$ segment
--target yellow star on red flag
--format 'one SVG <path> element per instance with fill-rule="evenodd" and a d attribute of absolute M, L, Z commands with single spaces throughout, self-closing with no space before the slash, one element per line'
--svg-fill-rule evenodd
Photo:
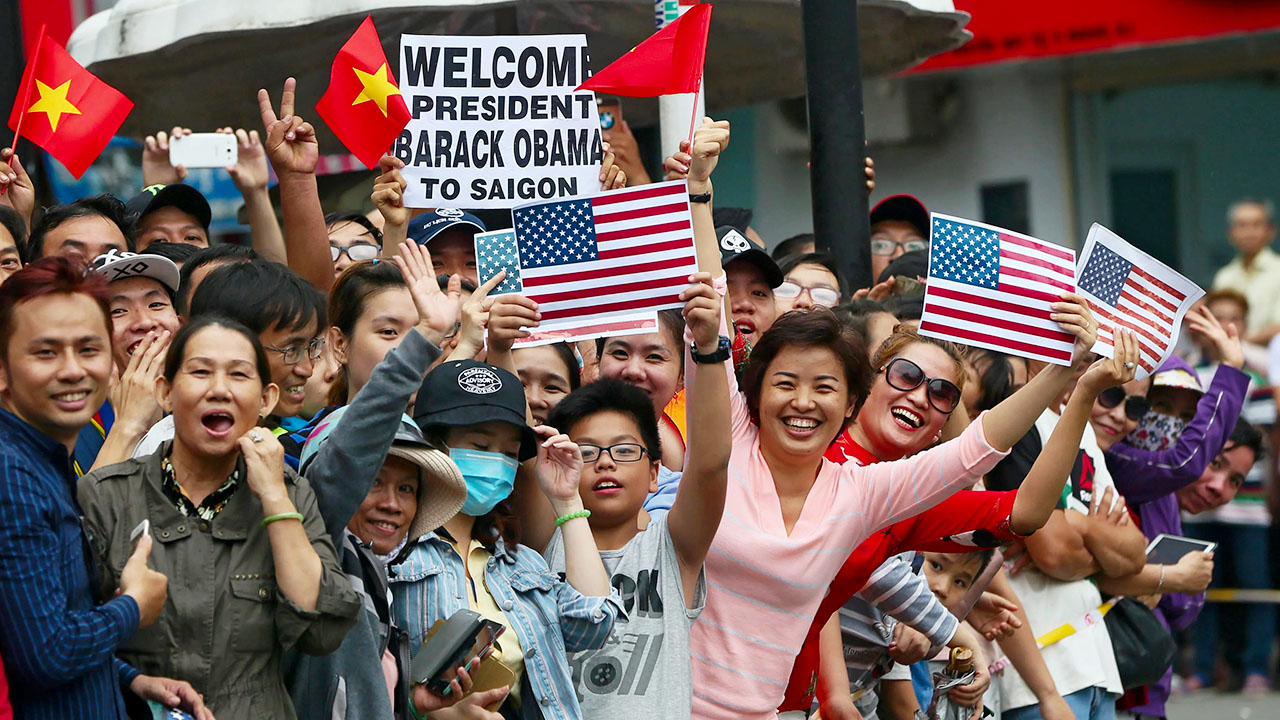
<path fill-rule="evenodd" d="M 388 72 L 388 64 L 384 62 L 378 70 L 371 74 L 354 67 L 352 68 L 362 86 L 362 91 L 352 103 L 353 106 L 371 101 L 375 103 L 384 116 L 388 115 L 387 102 L 388 97 L 401 94 L 395 84 L 391 82 Z"/>
<path fill-rule="evenodd" d="M 66 81 L 54 89 L 36 78 L 35 82 L 40 98 L 28 108 L 28 113 L 44 113 L 49 120 L 52 131 L 56 132 L 62 114 L 80 115 L 81 111 L 66 99 L 70 88 L 71 80 Z"/>

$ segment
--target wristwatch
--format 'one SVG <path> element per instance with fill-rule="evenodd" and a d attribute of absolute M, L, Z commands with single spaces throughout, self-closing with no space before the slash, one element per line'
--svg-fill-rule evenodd
<path fill-rule="evenodd" d="M 729 338 L 723 335 L 719 337 L 719 342 L 715 352 L 708 354 L 699 354 L 696 343 L 691 344 L 691 354 L 693 362 L 699 364 L 717 364 L 722 363 L 729 359 L 731 355 L 731 342 Z"/>
<path fill-rule="evenodd" d="M 689 201 L 692 203 L 710 203 L 712 199 L 712 193 L 701 193 L 697 194 L 693 193 L 689 193 Z"/>

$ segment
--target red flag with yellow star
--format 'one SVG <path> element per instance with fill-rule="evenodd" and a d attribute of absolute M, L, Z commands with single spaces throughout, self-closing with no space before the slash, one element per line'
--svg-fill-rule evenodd
<path fill-rule="evenodd" d="M 316 106 L 316 111 L 338 138 L 358 159 L 372 170 L 410 120 L 410 113 L 395 81 L 371 17 L 367 18 L 340 50 L 332 66 L 330 84 Z"/>
<path fill-rule="evenodd" d="M 120 92 L 95 76 L 74 60 L 64 48 L 45 34 L 37 44 L 36 52 L 28 61 L 19 92 L 8 121 L 8 127 L 37 145 L 61 162 L 77 180 L 101 153 L 121 126 L 134 104 Z"/>

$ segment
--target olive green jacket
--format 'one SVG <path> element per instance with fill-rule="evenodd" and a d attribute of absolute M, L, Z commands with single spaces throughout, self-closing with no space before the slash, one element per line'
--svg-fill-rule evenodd
<path fill-rule="evenodd" d="M 168 577 L 168 598 L 158 621 L 120 646 L 118 655 L 145 674 L 190 681 L 219 720 L 295 719 L 294 707 L 281 679 L 281 651 L 295 647 L 308 654 L 326 654 L 338 648 L 361 608 L 360 602 L 340 566 L 307 480 L 285 467 L 286 487 L 297 510 L 304 515 L 306 532 L 323 565 L 316 610 L 304 612 L 276 587 L 273 558 L 260 504 L 248 486 L 242 459 L 239 465 L 241 484 L 212 522 L 183 516 L 161 490 L 161 462 L 170 450 L 168 442 L 154 454 L 99 469 L 82 477 L 78 486 L 79 501 L 116 583 L 131 552 L 130 533 L 145 519 L 149 519 L 154 543 L 148 565 Z"/>

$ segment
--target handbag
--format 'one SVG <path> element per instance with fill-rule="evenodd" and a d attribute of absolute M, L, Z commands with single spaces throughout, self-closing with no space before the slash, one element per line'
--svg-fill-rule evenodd
<path fill-rule="evenodd" d="M 1176 653 L 1176 647 L 1172 637 L 1150 608 L 1136 599 L 1129 597 L 1119 597 L 1105 617 L 1105 623 L 1108 631 L 1123 687 L 1129 689 L 1159 682 L 1171 666 Z"/>

